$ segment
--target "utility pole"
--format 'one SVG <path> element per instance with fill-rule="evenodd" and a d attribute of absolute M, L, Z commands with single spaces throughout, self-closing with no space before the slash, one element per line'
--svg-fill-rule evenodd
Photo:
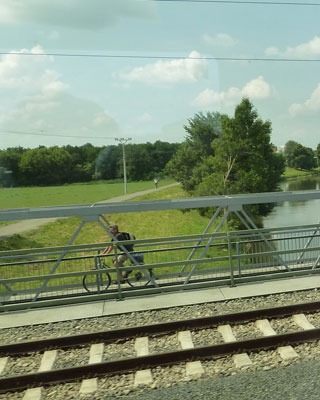
<path fill-rule="evenodd" d="M 115 140 L 119 142 L 122 146 L 123 156 L 123 165 L 124 183 L 124 193 L 127 194 L 127 184 L 126 167 L 125 149 L 125 144 L 129 141 L 133 139 L 129 138 L 116 138 Z"/>

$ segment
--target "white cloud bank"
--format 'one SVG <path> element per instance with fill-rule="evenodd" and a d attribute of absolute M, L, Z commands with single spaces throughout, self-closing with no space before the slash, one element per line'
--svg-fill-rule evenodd
<path fill-rule="evenodd" d="M 271 56 L 278 56 L 292 58 L 292 57 L 303 58 L 316 56 L 320 56 L 320 37 L 316 36 L 313 39 L 306 43 L 301 44 L 294 47 L 287 47 L 286 51 L 282 51 L 276 47 L 268 47 L 265 51 L 266 55 Z"/>
<path fill-rule="evenodd" d="M 67 88 L 67 85 L 63 84 L 59 79 L 59 74 L 51 69 L 50 66 L 53 61 L 52 57 L 44 55 L 44 52 L 41 46 L 34 46 L 31 50 L 23 49 L 18 51 L 14 51 L 10 54 L 4 55 L 0 61 L 0 89 L 8 89 L 29 94 L 35 91 L 49 89 L 63 90 Z M 38 54 L 38 56 L 34 56 L 22 55 L 27 53 Z"/>
<path fill-rule="evenodd" d="M 315 90 L 312 93 L 309 99 L 308 99 L 303 103 L 302 104 L 296 103 L 292 104 L 289 109 L 289 112 L 291 116 L 295 116 L 308 113 L 312 113 L 320 111 L 320 83 L 319 83 Z"/>
<path fill-rule="evenodd" d="M 118 131 L 117 123 L 108 115 L 104 111 L 100 106 L 89 100 L 77 98 L 70 93 L 70 87 L 64 83 L 59 73 L 52 68 L 53 58 L 45 55 L 41 55 L 32 57 L 14 54 L 6 54 L 0 60 L 0 87 L 3 97 L 1 104 L 1 131 L 44 132 L 44 136 L 41 140 L 38 135 L 32 138 L 33 143 L 27 138 L 25 146 L 38 146 L 40 140 L 42 145 L 46 135 L 51 134 L 79 136 L 101 136 L 105 137 L 109 135 L 115 136 Z M 45 54 L 41 46 L 36 46 L 30 50 L 24 49 L 17 53 L 24 53 Z M 22 144 L 25 136 L 21 136 Z M 9 144 L 9 136 L 5 139 Z"/>
<path fill-rule="evenodd" d="M 95 30 L 114 23 L 120 18 L 135 18 L 148 19 L 156 17 L 156 5 L 153 1 L 143 2 L 128 0 L 54 0 L 47 1 L 43 0 L 1 0 L 0 5 L 0 23 L 15 23 L 28 22 L 42 24 L 48 24 L 54 26 L 64 26 L 79 29 L 86 29 Z"/>
<path fill-rule="evenodd" d="M 150 84 L 172 83 L 185 82 L 195 82 L 208 77 L 208 70 L 207 61 L 200 58 L 200 54 L 193 50 L 186 59 L 175 59 L 167 61 L 160 61 L 140 67 L 136 67 L 127 73 L 123 73 L 119 75 L 120 79 L 128 81 L 133 81 L 142 82 Z"/>
<path fill-rule="evenodd" d="M 238 42 L 237 40 L 233 39 L 230 35 L 223 33 L 219 33 L 215 35 L 203 34 L 202 38 L 206 44 L 210 46 L 229 47 L 235 46 Z"/>
<path fill-rule="evenodd" d="M 268 98 L 271 94 L 271 88 L 261 75 L 257 78 L 252 80 L 246 84 L 243 88 L 231 87 L 227 91 L 217 92 L 213 90 L 208 88 L 199 94 L 193 102 L 194 107 L 195 106 L 203 107 L 216 106 L 214 105 L 232 106 L 238 102 L 243 97 L 247 97 L 251 99 L 261 99 Z"/>

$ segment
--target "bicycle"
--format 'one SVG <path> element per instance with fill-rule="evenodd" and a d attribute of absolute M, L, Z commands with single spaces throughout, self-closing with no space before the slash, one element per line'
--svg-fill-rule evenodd
<path fill-rule="evenodd" d="M 124 277 L 127 283 L 132 287 L 145 287 L 149 285 L 153 280 L 153 273 L 152 268 L 148 268 L 147 271 L 145 268 L 141 267 L 142 268 L 126 271 Z M 136 264 L 131 261 L 131 265 L 144 265 L 144 261 L 143 254 L 141 253 L 135 253 L 137 254 L 132 254 L 132 255 L 137 263 L 138 264 Z M 133 277 L 129 275 L 133 272 L 135 272 L 134 273 Z"/>
<path fill-rule="evenodd" d="M 90 293 L 105 292 L 113 282 L 117 284 L 117 281 L 113 281 L 109 272 L 110 266 L 105 263 L 104 259 L 98 258 L 98 269 L 100 270 L 95 273 L 89 274 L 84 275 L 83 280 L 83 286 L 86 291 Z M 132 287 L 134 288 L 147 286 L 151 282 L 153 274 L 151 268 L 148 268 L 148 272 L 143 268 L 139 269 L 131 270 L 125 272 L 124 277 L 124 283 L 128 283 Z M 143 254 L 137 253 L 132 255 L 135 259 L 138 265 L 144 265 Z M 131 265 L 135 266 L 136 264 L 131 261 Z M 133 271 L 134 275 L 130 276 Z"/>

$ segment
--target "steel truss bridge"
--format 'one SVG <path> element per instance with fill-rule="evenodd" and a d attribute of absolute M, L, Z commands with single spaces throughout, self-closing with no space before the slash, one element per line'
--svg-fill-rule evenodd
<path fill-rule="evenodd" d="M 258 229 L 254 222 L 245 209 L 247 205 L 320 199 L 320 190 L 265 193 L 147 201 L 111 202 L 83 205 L 13 209 L 0 210 L 0 221 L 6 221 L 49 218 L 81 217 L 81 223 L 65 246 L 0 252 L 0 311 L 10 311 L 29 308 L 112 299 L 123 300 L 127 297 L 227 285 L 232 286 L 242 283 L 254 281 L 276 279 L 320 273 L 320 224 L 284 227 L 271 229 Z M 108 228 L 110 224 L 107 216 L 116 214 L 168 210 L 199 209 L 205 207 L 213 207 L 215 212 L 204 231 L 193 235 L 135 240 L 135 252 L 129 254 L 123 246 L 124 242 L 114 242 L 116 263 L 112 264 L 111 256 L 103 256 L 98 253 L 114 239 Z M 97 222 L 110 237 L 110 242 L 82 245 L 73 245 L 74 241 L 85 224 L 93 221 Z M 222 229 L 230 214 L 235 214 L 247 229 L 240 231 L 230 231 Z M 134 285 L 120 284 L 120 270 L 124 273 L 129 272 L 132 277 L 139 277 Z M 118 268 L 118 254 L 127 252 L 131 264 Z M 136 253 L 143 254 L 144 264 L 140 266 L 135 257 Z M 90 276 L 89 293 L 83 283 L 84 276 Z M 106 291 L 102 276 L 110 276 L 109 286 Z M 102 261 L 111 266 L 107 271 L 103 268 Z M 315 209 L 316 221 L 318 217 Z"/>

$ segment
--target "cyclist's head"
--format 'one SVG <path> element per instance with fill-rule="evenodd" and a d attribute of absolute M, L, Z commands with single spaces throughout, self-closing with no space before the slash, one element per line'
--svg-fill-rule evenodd
<path fill-rule="evenodd" d="M 112 234 L 118 233 L 118 225 L 114 224 L 112 225 L 111 226 L 110 224 L 109 229 Z"/>

